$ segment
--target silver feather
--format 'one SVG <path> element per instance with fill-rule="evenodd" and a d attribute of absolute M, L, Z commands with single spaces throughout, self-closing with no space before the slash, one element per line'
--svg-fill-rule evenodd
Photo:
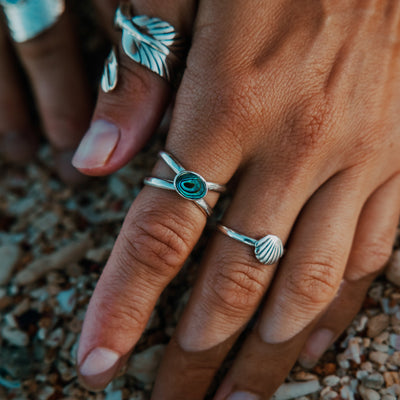
<path fill-rule="evenodd" d="M 263 238 L 259 240 L 255 243 L 255 255 L 258 260 L 262 263 L 268 265 L 274 264 L 282 257 L 284 250 L 283 245 L 281 241 L 278 236 L 272 235 L 268 235 Z"/>
<path fill-rule="evenodd" d="M 105 62 L 103 74 L 101 81 L 101 87 L 104 92 L 107 93 L 115 89 L 118 81 L 118 65 L 116 55 L 114 47 L 110 53 Z"/>
<path fill-rule="evenodd" d="M 167 22 L 157 18 L 153 18 L 143 15 L 132 17 L 126 15 L 127 10 L 119 8 L 116 13 L 115 24 L 122 29 L 122 46 L 124 51 L 131 59 L 170 81 L 173 79 L 172 73 L 180 61 L 181 55 L 184 51 L 184 41 L 177 33 L 174 27 Z"/>

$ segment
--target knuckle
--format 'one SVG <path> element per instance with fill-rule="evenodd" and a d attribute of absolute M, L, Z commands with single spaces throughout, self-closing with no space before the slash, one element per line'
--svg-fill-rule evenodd
<path fill-rule="evenodd" d="M 238 311 L 247 315 L 254 310 L 265 292 L 266 284 L 263 279 L 261 269 L 250 264 L 239 263 L 230 263 L 220 267 L 213 278 L 210 284 L 213 295 L 219 307 L 223 308 L 226 314 L 232 314 L 237 315 Z"/>
<path fill-rule="evenodd" d="M 132 263 L 139 264 L 145 267 L 146 270 L 153 272 L 156 276 L 169 277 L 177 272 L 181 265 L 189 254 L 191 249 L 190 242 L 191 232 L 191 228 L 186 227 L 179 218 L 156 211 L 148 211 L 139 216 L 121 231 L 123 247 L 123 257 L 127 258 L 127 262 L 122 263 L 129 266 Z"/>
<path fill-rule="evenodd" d="M 373 241 L 370 242 L 366 245 L 353 251 L 352 259 L 353 261 L 352 265 L 349 265 L 349 270 L 346 274 L 346 279 L 350 281 L 356 281 L 374 275 L 381 270 L 382 270 L 389 260 L 392 252 L 393 243 L 388 234 L 380 237 L 375 237 Z"/>
<path fill-rule="evenodd" d="M 341 281 L 341 275 L 333 262 L 320 259 L 309 262 L 303 262 L 298 265 L 296 270 L 286 276 L 286 290 L 290 293 L 289 297 L 294 298 L 297 304 L 312 307 L 317 307 L 324 306 L 332 300 L 336 293 Z"/>

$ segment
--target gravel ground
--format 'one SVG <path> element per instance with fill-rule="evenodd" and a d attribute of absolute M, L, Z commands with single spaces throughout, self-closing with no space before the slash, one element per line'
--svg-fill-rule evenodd
<path fill-rule="evenodd" d="M 148 400 L 158 362 L 188 298 L 205 240 L 201 239 L 185 267 L 161 297 L 144 333 L 123 375 L 115 380 L 104 392 L 95 394 L 82 389 L 77 382 L 74 362 L 80 330 L 88 302 L 131 202 L 141 188 L 143 177 L 150 172 L 164 136 L 160 134 L 132 163 L 111 177 L 92 180 L 85 187 L 75 191 L 63 185 L 52 171 L 50 149 L 42 146 L 38 159 L 24 168 L 8 165 L 0 160 L 0 293 L 0 399 L 67 400 Z M 362 310 L 347 330 L 311 372 L 296 366 L 276 394 L 275 400 L 294 399 L 353 400 L 394 400 L 400 398 L 400 248 L 398 240 L 386 276 L 376 281 L 371 288 Z M 85 38 L 84 46 L 90 70 L 106 52 L 101 35 L 86 35 L 91 31 L 91 14 L 84 11 L 80 13 L 84 21 L 82 34 Z M 205 238 L 213 231 L 213 218 L 205 232 Z M 75 1 L 71 4 L 79 10 L 85 2 Z M 219 217 L 224 207 L 223 203 L 217 210 L 215 218 Z"/>

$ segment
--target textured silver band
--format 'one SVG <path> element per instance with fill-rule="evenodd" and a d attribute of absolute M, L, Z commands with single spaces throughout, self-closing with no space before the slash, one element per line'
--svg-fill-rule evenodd
<path fill-rule="evenodd" d="M 200 175 L 194 172 L 186 170 L 174 157 L 165 151 L 161 151 L 159 155 L 163 160 L 172 170 L 176 175 L 174 180 L 161 179 L 156 177 L 148 177 L 144 179 L 144 184 L 150 186 L 167 190 L 175 191 L 182 197 L 189 200 L 194 201 L 197 206 L 208 216 L 212 214 L 212 209 L 204 198 L 207 195 L 208 191 L 213 191 L 221 193 L 225 191 L 226 189 L 225 185 L 221 185 L 216 183 L 208 182 Z"/>
<path fill-rule="evenodd" d="M 129 58 L 145 67 L 168 81 L 176 86 L 178 82 L 185 62 L 186 48 L 185 40 L 175 29 L 171 24 L 158 18 L 150 17 L 143 15 L 133 16 L 130 4 L 123 2 L 116 11 L 114 23 L 116 27 L 122 30 L 122 36 L 121 41 L 123 50 Z M 117 62 L 115 50 L 113 50 L 106 61 L 101 86 L 104 92 L 109 92 L 115 88 L 118 80 Z"/>
<path fill-rule="evenodd" d="M 225 226 L 220 224 L 218 227 L 219 231 L 220 231 L 231 238 L 247 245 L 254 247 L 254 252 L 257 260 L 263 264 L 267 265 L 271 265 L 277 263 L 284 253 L 284 248 L 282 242 L 278 236 L 272 235 L 268 235 L 259 240 L 251 238 Z"/>
<path fill-rule="evenodd" d="M 0 3 L 3 7 L 9 29 L 13 40 L 17 42 L 25 42 L 37 36 L 54 25 L 65 10 L 65 0 L 0 0 Z"/>

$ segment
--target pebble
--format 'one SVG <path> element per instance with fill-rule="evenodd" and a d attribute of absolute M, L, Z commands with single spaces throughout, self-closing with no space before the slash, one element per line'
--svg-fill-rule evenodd
<path fill-rule="evenodd" d="M 379 373 L 372 373 L 363 380 L 363 383 L 365 387 L 373 389 L 380 389 L 384 384 L 384 377 Z"/>
<path fill-rule="evenodd" d="M 386 387 L 389 387 L 395 384 L 400 384 L 400 379 L 399 372 L 390 372 L 388 371 L 383 374 L 386 385 Z"/>
<path fill-rule="evenodd" d="M 381 365 L 385 364 L 388 359 L 389 355 L 389 354 L 379 351 L 371 351 L 369 355 L 369 359 L 374 362 Z"/>
<path fill-rule="evenodd" d="M 340 378 L 337 376 L 333 375 L 329 375 L 323 379 L 323 384 L 326 386 L 332 387 L 338 385 L 340 382 Z"/>
<path fill-rule="evenodd" d="M 374 390 L 369 388 L 367 388 L 362 385 L 360 385 L 359 388 L 359 392 L 363 400 L 380 400 L 381 398 L 380 394 Z"/>
<path fill-rule="evenodd" d="M 62 311 L 68 314 L 72 313 L 75 308 L 77 301 L 77 292 L 75 288 L 71 288 L 71 289 L 59 292 L 57 296 L 57 299 Z"/>
<path fill-rule="evenodd" d="M 147 383 L 153 383 L 155 379 L 158 367 L 165 350 L 165 345 L 156 345 L 140 353 L 134 354 L 129 361 L 126 373 L 129 375 L 133 376 L 142 382 Z"/>
<path fill-rule="evenodd" d="M 18 245 L 10 244 L 6 245 L 0 246 L 0 285 L 4 285 L 8 284 L 12 277 L 13 271 L 19 259 L 20 255 L 20 249 Z"/>
<path fill-rule="evenodd" d="M 386 278 L 391 282 L 398 286 L 400 286 L 400 250 L 395 250 L 392 254 L 387 267 L 385 271 Z"/>
<path fill-rule="evenodd" d="M 299 397 L 317 392 L 321 388 L 320 384 L 318 380 L 302 382 L 294 382 L 282 384 L 275 393 L 272 398 L 274 400 L 287 400 Z"/>
<path fill-rule="evenodd" d="M 5 326 L 2 330 L 2 338 L 6 340 L 11 344 L 15 346 L 22 347 L 26 347 L 29 343 L 29 337 L 26 333 L 22 331 L 9 326 Z"/>
<path fill-rule="evenodd" d="M 369 319 L 371 320 L 368 321 L 367 335 L 372 338 L 374 338 L 377 336 L 389 326 L 389 316 L 385 314 L 379 314 Z"/>
<path fill-rule="evenodd" d="M 63 268 L 69 264 L 79 261 L 86 253 L 88 249 L 92 246 L 92 242 L 88 235 L 86 237 L 65 246 L 49 255 L 45 255 L 35 260 L 23 270 L 18 273 L 15 278 L 15 282 L 20 285 L 24 285 L 35 282 L 35 281 L 51 271 Z"/>

